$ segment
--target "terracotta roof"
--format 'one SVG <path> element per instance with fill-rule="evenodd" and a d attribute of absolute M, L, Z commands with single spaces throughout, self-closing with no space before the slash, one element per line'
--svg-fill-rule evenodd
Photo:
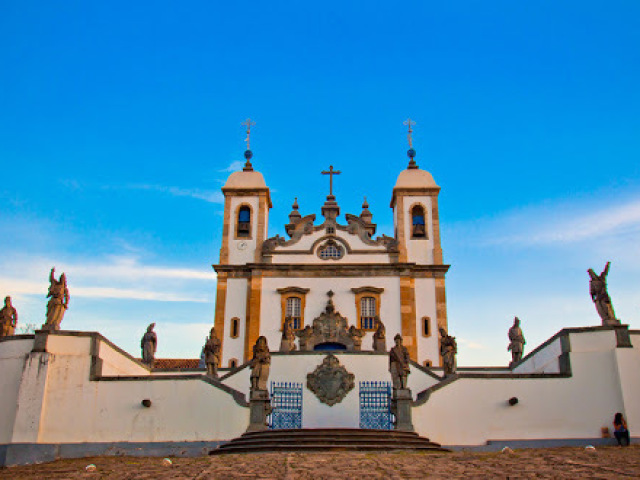
<path fill-rule="evenodd" d="M 192 359 L 186 359 L 164 358 L 156 358 L 155 361 L 154 368 L 161 369 L 194 369 L 198 368 L 199 360 L 198 358 Z"/>

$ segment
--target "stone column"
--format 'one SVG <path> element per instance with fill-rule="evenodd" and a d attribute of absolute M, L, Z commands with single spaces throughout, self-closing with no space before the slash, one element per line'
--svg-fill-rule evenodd
<path fill-rule="evenodd" d="M 392 406 L 391 404 L 392 412 L 396 418 L 394 426 L 395 430 L 408 431 L 415 431 L 412 422 L 412 413 L 411 409 L 412 397 L 410 389 L 395 389 L 394 387 L 392 398 Z"/>
<path fill-rule="evenodd" d="M 271 412 L 271 408 L 269 394 L 268 390 L 251 390 L 250 395 L 250 422 L 246 431 L 248 432 L 263 431 L 268 429 L 267 417 Z"/>

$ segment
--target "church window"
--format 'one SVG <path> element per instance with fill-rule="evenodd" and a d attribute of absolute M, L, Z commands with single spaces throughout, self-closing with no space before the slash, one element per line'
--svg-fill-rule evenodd
<path fill-rule="evenodd" d="M 237 338 L 239 335 L 239 323 L 240 319 L 237 317 L 235 317 L 231 319 L 231 325 L 230 334 L 231 338 Z"/>
<path fill-rule="evenodd" d="M 293 287 L 280 288 L 276 290 L 281 296 L 281 329 L 284 328 L 285 319 L 292 318 L 292 328 L 296 330 L 304 328 L 304 316 L 306 295 L 309 291 L 309 288 Z"/>
<path fill-rule="evenodd" d="M 432 362 L 429 360 L 425 360 L 423 363 L 424 367 L 430 368 L 432 366 Z"/>
<path fill-rule="evenodd" d="M 425 213 L 424 208 L 420 205 L 416 205 L 411 209 L 412 227 L 412 238 L 427 238 L 425 217 Z"/>
<path fill-rule="evenodd" d="M 249 206 L 244 205 L 239 208 L 237 218 L 237 224 L 236 237 L 244 237 L 242 238 L 250 237 L 251 231 L 251 210 Z"/>
<path fill-rule="evenodd" d="M 291 297 L 287 298 L 286 304 L 286 308 L 285 319 L 289 317 L 292 321 L 292 329 L 301 329 L 301 297 Z"/>
<path fill-rule="evenodd" d="M 329 234 L 335 234 L 335 227 L 330 226 L 326 228 L 326 233 Z"/>
<path fill-rule="evenodd" d="M 234 358 L 233 358 L 229 360 L 229 368 L 236 368 L 238 365 L 238 360 Z"/>
<path fill-rule="evenodd" d="M 358 328 L 366 330 L 373 331 L 377 328 L 376 319 L 380 317 L 380 313 L 381 295 L 385 289 L 371 286 L 351 288 L 355 296 L 357 315 L 359 323 Z M 384 319 L 380 320 L 384 323 Z"/>
<path fill-rule="evenodd" d="M 432 335 L 431 334 L 430 317 L 426 316 L 425 316 L 421 318 L 422 328 L 422 334 L 424 337 L 428 337 Z"/>
<path fill-rule="evenodd" d="M 370 330 L 374 329 L 375 325 L 375 317 L 377 313 L 376 304 L 376 299 L 372 297 L 363 297 L 361 300 L 361 310 L 360 308 L 361 315 L 360 319 L 362 328 L 365 329 Z"/>
<path fill-rule="evenodd" d="M 318 249 L 318 255 L 320 259 L 327 260 L 338 260 L 344 256 L 344 249 L 335 242 L 330 240 Z"/>

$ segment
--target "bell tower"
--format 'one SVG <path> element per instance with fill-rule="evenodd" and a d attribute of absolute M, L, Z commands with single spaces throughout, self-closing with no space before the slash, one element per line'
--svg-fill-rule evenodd
<path fill-rule="evenodd" d="M 222 189 L 224 197 L 224 208 L 223 225 L 219 264 L 214 266 L 217 273 L 217 286 L 215 320 L 215 326 L 221 339 L 223 348 L 221 366 L 228 366 L 232 360 L 238 365 L 248 359 L 248 349 L 258 338 L 261 283 L 261 276 L 250 275 L 233 278 L 234 267 L 260 262 L 262 245 L 267 236 L 269 210 L 272 206 L 269 190 L 261 173 L 254 170 L 251 160 L 253 156 L 250 145 L 251 126 L 256 125 L 248 118 L 244 123 L 247 135 L 246 139 L 245 164 L 242 170 L 231 174 Z"/>

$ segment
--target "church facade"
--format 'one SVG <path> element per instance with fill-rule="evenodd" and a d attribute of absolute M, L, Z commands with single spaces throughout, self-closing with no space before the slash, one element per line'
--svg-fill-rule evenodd
<path fill-rule="evenodd" d="M 429 172 L 419 169 L 412 156 L 407 169 L 401 171 L 391 194 L 395 237 L 375 236 L 376 228 L 365 198 L 360 215 L 346 213 L 344 222 L 340 221 L 340 208 L 332 190 L 321 209 L 322 218 L 301 213 L 296 201 L 285 228 L 288 238 L 268 235 L 268 214 L 272 205 L 268 188 L 261 173 L 253 169 L 250 150 L 245 153 L 247 161 L 243 170 L 231 174 L 222 190 L 225 198 L 220 262 L 214 266 L 218 276 L 215 318 L 216 329 L 222 341 L 222 367 L 233 367 L 251 359 L 251 349 L 259 336 L 265 335 L 271 348 L 278 348 L 285 319 L 290 318 L 294 331 L 300 335 L 324 309 L 330 294 L 336 310 L 346 318 L 349 325 L 361 331 L 362 349 L 370 349 L 378 319 L 385 325 L 388 337 L 401 334 L 413 360 L 425 366 L 440 366 L 438 328 L 447 329 L 445 275 L 449 267 L 443 263 L 438 214 L 438 196 L 440 189 Z M 316 349 L 331 349 L 330 345 L 316 345 Z M 332 176 L 337 173 L 332 167 L 326 173 Z"/>

